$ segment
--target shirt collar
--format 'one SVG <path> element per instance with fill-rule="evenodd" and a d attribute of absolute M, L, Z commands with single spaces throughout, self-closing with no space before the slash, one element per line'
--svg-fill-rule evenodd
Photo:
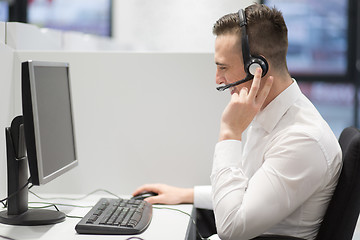
<path fill-rule="evenodd" d="M 282 92 L 272 101 L 261 111 L 257 114 L 253 121 L 253 127 L 259 127 L 263 128 L 266 132 L 271 132 L 280 120 L 282 116 L 286 113 L 288 109 L 292 106 L 302 93 L 296 81 L 293 78 L 293 83 L 287 88 Z"/>

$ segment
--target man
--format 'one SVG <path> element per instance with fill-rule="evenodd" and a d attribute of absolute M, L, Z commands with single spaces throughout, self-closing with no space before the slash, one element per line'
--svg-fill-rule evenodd
<path fill-rule="evenodd" d="M 231 87 L 231 100 L 223 112 L 220 128 L 219 141 L 216 146 L 211 177 L 212 189 L 211 193 L 205 188 L 184 189 L 160 184 L 145 185 L 136 190 L 134 194 L 144 191 L 154 191 L 160 195 L 146 199 L 152 203 L 174 204 L 183 203 L 192 203 L 201 208 L 213 207 L 218 235 L 222 239 L 249 239 L 265 233 L 294 236 L 309 239 L 314 239 L 337 182 L 341 166 L 341 151 L 336 138 L 329 127 L 311 103 L 301 92 L 295 80 L 289 75 L 286 64 L 287 42 L 287 29 L 280 11 L 255 3 L 245 9 L 245 16 L 247 23 L 246 27 L 251 55 L 267 61 L 266 75 L 262 78 L 262 69 L 257 67 L 252 80 Z M 217 67 L 216 84 L 230 84 L 247 77 L 246 68 L 247 62 L 244 70 L 244 37 L 240 34 L 245 33 L 239 15 L 235 13 L 224 16 L 215 23 L 213 32 L 216 36 L 215 47 L 215 60 Z"/>

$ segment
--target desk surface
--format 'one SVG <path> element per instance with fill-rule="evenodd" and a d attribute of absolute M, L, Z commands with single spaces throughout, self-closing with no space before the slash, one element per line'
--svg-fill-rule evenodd
<path fill-rule="evenodd" d="M 66 218 L 65 221 L 54 225 L 36 226 L 16 226 L 0 224 L 0 235 L 12 238 L 18 240 L 50 240 L 65 239 L 69 240 L 76 239 L 76 240 L 83 239 L 101 239 L 126 239 L 132 236 L 130 235 L 89 235 L 77 234 L 75 230 L 75 225 L 81 220 L 77 218 Z M 162 209 L 153 208 L 153 218 L 148 228 L 141 234 L 135 236 L 148 240 L 153 240 L 170 239 L 175 240 L 179 239 L 184 240 L 186 235 L 187 229 L 190 219 L 186 214 L 174 210 Z M 81 200 L 40 200 L 30 194 L 29 196 L 30 200 L 28 201 L 61 203 L 85 206 L 92 206 L 102 197 L 110 197 L 112 196 L 97 195 L 93 195 Z M 66 214 L 72 216 L 84 216 L 92 208 L 83 208 L 57 205 L 59 209 Z M 192 205 L 186 204 L 184 205 L 174 205 L 170 206 L 154 205 L 154 207 L 167 207 L 177 209 L 185 212 L 191 214 L 192 209 Z M 64 197 L 70 197 L 75 198 L 79 196 L 68 195 Z M 29 206 L 40 206 L 35 204 L 30 203 Z"/>

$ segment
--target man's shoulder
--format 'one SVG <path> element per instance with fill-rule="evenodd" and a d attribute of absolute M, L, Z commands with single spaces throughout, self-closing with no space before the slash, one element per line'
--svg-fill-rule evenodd
<path fill-rule="evenodd" d="M 285 126 L 274 134 L 273 137 L 274 144 L 285 144 L 287 145 L 294 144 L 299 146 L 299 150 L 306 151 L 307 147 L 311 149 L 315 147 L 321 151 L 322 151 L 327 161 L 332 161 L 329 159 L 333 159 L 341 153 L 341 149 L 337 139 L 331 129 L 325 121 L 315 121 L 312 123 L 303 123 L 305 122 L 290 124 Z"/>

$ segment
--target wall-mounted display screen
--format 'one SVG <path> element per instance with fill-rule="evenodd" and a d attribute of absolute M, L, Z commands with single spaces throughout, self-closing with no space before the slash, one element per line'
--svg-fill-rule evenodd
<path fill-rule="evenodd" d="M 9 3 L 6 1 L 0 1 L 0 21 L 5 22 L 9 20 Z"/>
<path fill-rule="evenodd" d="M 39 25 L 37 26 L 70 31 L 76 31 L 103 36 L 111 36 L 111 12 L 112 0 L 28 0 L 27 18 L 29 23 Z"/>
<path fill-rule="evenodd" d="M 350 27 L 349 6 L 350 1 L 326 0 L 320 0 L 316 1 L 310 0 L 264 0 L 263 3 L 270 7 L 274 6 L 282 12 L 288 28 L 288 33 L 289 45 L 287 59 L 289 71 L 292 75 L 302 77 L 309 77 L 315 81 L 317 77 L 321 77 L 325 78 L 317 80 L 326 80 L 326 76 L 336 79 L 345 78 L 349 70 L 348 66 L 351 47 L 349 43 L 349 32 Z"/>

